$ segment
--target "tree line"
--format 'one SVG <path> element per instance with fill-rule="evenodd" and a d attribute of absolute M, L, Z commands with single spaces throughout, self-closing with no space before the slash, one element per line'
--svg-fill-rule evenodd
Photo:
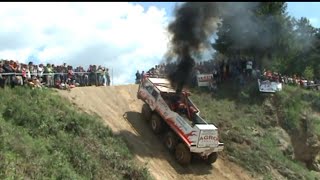
<path fill-rule="evenodd" d="M 287 2 L 263 2 L 253 3 L 243 3 L 238 6 L 234 6 L 230 12 L 222 13 L 220 23 L 219 21 L 215 41 L 211 46 L 216 50 L 218 54 L 222 55 L 227 58 L 248 57 L 254 58 L 259 67 L 289 75 L 294 75 L 302 76 L 308 79 L 320 78 L 320 29 L 312 26 L 309 19 L 304 17 L 297 19 L 287 14 Z"/>

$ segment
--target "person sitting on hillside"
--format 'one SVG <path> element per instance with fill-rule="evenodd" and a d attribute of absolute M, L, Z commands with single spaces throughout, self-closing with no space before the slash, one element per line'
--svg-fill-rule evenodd
<path fill-rule="evenodd" d="M 209 90 L 213 93 L 215 93 L 217 90 L 217 83 L 215 79 L 213 78 L 212 78 L 209 83 Z"/>
<path fill-rule="evenodd" d="M 42 85 L 40 81 L 38 80 L 36 76 L 33 76 L 31 80 L 29 81 L 28 82 L 28 86 L 32 88 L 32 89 L 39 88 L 41 89 L 42 87 Z"/>

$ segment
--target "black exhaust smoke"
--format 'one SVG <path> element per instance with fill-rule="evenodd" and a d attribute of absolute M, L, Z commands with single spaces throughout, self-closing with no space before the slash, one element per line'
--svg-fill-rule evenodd
<path fill-rule="evenodd" d="M 173 36 L 171 40 L 171 47 L 169 51 L 172 52 L 170 57 L 167 58 L 172 60 L 172 56 L 177 56 L 177 66 L 175 70 L 169 73 L 168 77 L 173 87 L 176 89 L 177 93 L 181 92 L 184 86 L 190 81 L 193 69 L 195 65 L 195 61 L 191 56 L 196 53 L 200 53 L 205 47 L 210 47 L 210 43 L 209 38 L 213 34 L 216 29 L 218 20 L 218 4 L 214 2 L 188 2 L 183 4 L 175 9 L 175 20 L 169 24 L 168 29 Z"/>

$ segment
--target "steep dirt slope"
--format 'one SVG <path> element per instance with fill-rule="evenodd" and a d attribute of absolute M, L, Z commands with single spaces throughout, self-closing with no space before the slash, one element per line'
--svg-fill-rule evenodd
<path fill-rule="evenodd" d="M 138 163 L 145 164 L 153 176 L 157 179 L 165 180 L 166 179 L 238 179 L 257 179 L 256 177 L 252 177 L 240 167 L 220 156 L 217 162 L 211 166 L 206 165 L 200 160 L 195 162 L 187 167 L 183 167 L 176 163 L 174 158 L 166 149 L 162 142 L 161 137 L 154 135 L 147 123 L 141 119 L 141 108 L 143 101 L 136 99 L 137 85 L 125 85 L 123 86 L 97 87 L 80 87 L 72 89 L 71 92 L 65 91 L 59 91 L 60 94 L 68 99 L 85 111 L 91 113 L 95 113 L 101 117 L 102 117 L 106 124 L 116 133 L 123 135 L 128 142 L 130 148 L 134 153 Z"/>

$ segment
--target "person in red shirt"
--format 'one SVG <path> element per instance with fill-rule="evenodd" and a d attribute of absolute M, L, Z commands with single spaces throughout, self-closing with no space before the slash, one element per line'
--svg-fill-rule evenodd
<path fill-rule="evenodd" d="M 68 75 L 68 83 L 69 85 L 73 84 L 74 78 L 74 73 L 72 67 L 73 66 L 68 66 L 68 72 L 67 77 Z"/>
<path fill-rule="evenodd" d="M 266 73 L 267 78 L 270 80 L 272 79 L 272 73 L 269 69 Z"/>

